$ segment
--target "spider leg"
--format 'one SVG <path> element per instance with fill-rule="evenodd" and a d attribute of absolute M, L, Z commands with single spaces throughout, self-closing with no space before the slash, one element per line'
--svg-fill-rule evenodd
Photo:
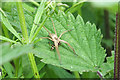
<path fill-rule="evenodd" d="M 41 39 L 48 39 L 52 41 L 53 41 L 51 38 L 47 37 L 41 37 Z"/>
<path fill-rule="evenodd" d="M 49 34 L 50 35 L 51 34 L 46 27 L 43 26 L 43 27 Z"/>
<path fill-rule="evenodd" d="M 71 30 L 67 30 L 61 33 L 59 37 L 59 40 L 63 34 L 69 31 L 72 31 L 72 28 Z"/>
<path fill-rule="evenodd" d="M 52 21 L 55 33 L 56 36 L 57 34 L 54 24 L 52 17 L 51 20 Z"/>
<path fill-rule="evenodd" d="M 61 40 L 60 41 L 67 44 L 73 51 L 75 55 L 77 55 L 75 51 L 71 45 L 67 42 L 68 41 Z"/>
<path fill-rule="evenodd" d="M 54 42 L 57 53 L 59 58 L 60 63 L 61 65 L 61 58 L 58 48 L 58 43 L 56 42 Z"/>

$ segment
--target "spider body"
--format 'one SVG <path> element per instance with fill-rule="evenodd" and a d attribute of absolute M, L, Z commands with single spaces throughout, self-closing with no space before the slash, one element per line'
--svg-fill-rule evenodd
<path fill-rule="evenodd" d="M 51 37 L 52 41 L 59 43 L 60 42 L 58 37 L 56 37 L 58 36 L 52 33 L 49 35 Z"/>

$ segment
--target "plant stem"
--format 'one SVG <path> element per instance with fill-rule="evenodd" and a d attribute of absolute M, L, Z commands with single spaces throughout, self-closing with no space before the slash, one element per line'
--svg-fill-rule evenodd
<path fill-rule="evenodd" d="M 25 38 L 25 42 L 28 43 L 29 43 L 28 35 L 27 32 L 27 28 L 25 22 L 25 18 L 22 7 L 22 3 L 21 0 L 18 0 L 21 2 L 16 2 L 17 6 L 18 13 L 21 26 L 23 37 Z M 37 68 L 34 57 L 32 53 L 29 53 L 28 56 L 31 63 L 31 66 L 34 73 L 34 77 L 36 78 L 40 78 L 40 76 L 39 76 Z M 23 42 L 23 44 L 24 44 L 24 43 Z"/>
<path fill-rule="evenodd" d="M 103 78 L 103 76 L 102 75 L 98 70 L 97 73 L 102 80 Z"/>
<path fill-rule="evenodd" d="M 79 80 L 80 80 L 80 77 L 79 72 L 75 71 L 73 72 L 74 74 L 76 79 Z"/>
<path fill-rule="evenodd" d="M 120 78 L 120 1 L 118 4 L 118 14 L 116 16 L 116 27 L 115 31 L 116 29 L 115 34 L 116 34 L 115 37 L 115 52 L 114 65 L 114 80 L 118 79 L 119 80 Z"/>
<path fill-rule="evenodd" d="M 31 66 L 33 70 L 34 76 L 36 78 L 40 78 L 37 68 L 34 57 L 32 53 L 29 53 L 28 56 L 31 63 Z"/>
<path fill-rule="evenodd" d="M 27 32 L 27 28 L 25 23 L 25 19 L 22 6 L 22 2 L 16 2 L 18 14 L 19 15 L 19 19 L 22 31 L 23 37 L 28 44 L 29 41 Z M 22 0 L 18 0 L 20 1 Z"/>

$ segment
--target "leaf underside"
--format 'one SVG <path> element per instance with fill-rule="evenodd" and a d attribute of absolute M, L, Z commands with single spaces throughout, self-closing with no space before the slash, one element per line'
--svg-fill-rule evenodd
<path fill-rule="evenodd" d="M 97 30 L 95 25 L 90 23 L 91 22 L 84 23 L 84 22 L 80 15 L 77 16 L 75 20 L 74 16 L 71 13 L 65 14 L 62 12 L 61 11 L 58 15 L 54 14 L 52 17 L 57 33 L 57 37 L 58 36 L 64 31 L 68 30 L 73 29 L 73 30 L 66 33 L 61 37 L 61 39 L 66 41 L 74 48 L 77 55 L 75 55 L 70 47 L 66 44 L 61 42 L 61 45 L 59 45 L 59 49 L 61 58 L 61 65 L 59 62 L 58 56 L 56 51 L 55 49 L 53 50 L 49 49 L 52 47 L 47 43 L 51 41 L 47 39 L 43 39 L 37 43 L 36 42 L 35 55 L 37 56 L 44 59 L 40 60 L 44 62 L 44 63 L 51 64 L 57 66 L 62 67 L 69 70 L 74 71 L 84 72 L 85 71 L 95 71 L 99 70 L 100 66 L 103 62 L 105 57 L 105 51 L 101 46 L 101 42 L 102 36 L 100 30 Z M 44 25 L 51 33 L 54 33 L 53 25 L 51 19 L 49 18 Z M 48 37 L 48 35 L 47 31 L 43 28 L 42 28 L 39 34 L 38 38 L 43 37 Z"/>

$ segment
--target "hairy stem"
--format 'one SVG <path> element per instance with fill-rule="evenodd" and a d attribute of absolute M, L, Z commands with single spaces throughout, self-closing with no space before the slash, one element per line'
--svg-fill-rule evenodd
<path fill-rule="evenodd" d="M 33 68 L 34 77 L 36 78 L 40 78 L 37 67 L 35 61 L 34 57 L 32 53 L 29 53 L 28 56 L 31 64 L 32 70 Z"/>
<path fill-rule="evenodd" d="M 117 79 L 119 80 L 120 78 L 120 1 L 118 4 L 118 14 L 116 16 L 116 27 L 115 31 L 116 29 L 115 34 L 115 52 L 114 65 L 114 80 Z"/>
<path fill-rule="evenodd" d="M 19 19 L 22 31 L 23 38 L 24 38 L 27 43 L 29 42 L 27 30 L 27 27 L 26 27 L 24 14 L 22 6 L 22 2 L 16 2 L 18 14 L 19 15 Z M 22 0 L 18 0 L 20 1 Z"/>
<path fill-rule="evenodd" d="M 21 2 L 16 2 L 17 6 L 18 13 L 21 26 L 23 37 L 25 38 L 25 42 L 28 43 L 29 43 L 28 35 L 27 32 L 27 28 L 25 22 L 25 18 L 22 7 L 22 2 L 19 0 Z M 37 68 L 34 57 L 32 53 L 29 53 L 28 56 L 31 63 L 31 66 L 34 73 L 34 77 L 36 78 L 40 78 L 40 76 L 39 76 Z M 24 44 L 24 43 L 23 42 L 23 44 Z"/>

